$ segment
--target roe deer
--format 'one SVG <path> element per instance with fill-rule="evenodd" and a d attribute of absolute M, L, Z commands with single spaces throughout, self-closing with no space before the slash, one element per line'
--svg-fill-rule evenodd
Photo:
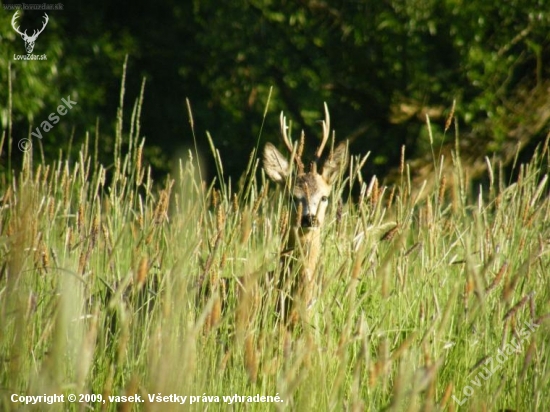
<path fill-rule="evenodd" d="M 325 103 L 325 119 L 322 123 L 323 133 L 320 146 L 316 150 L 314 159 L 307 174 L 301 159 L 304 145 L 304 136 L 303 131 L 298 148 L 294 147 L 287 133 L 286 120 L 282 113 L 280 118 L 282 139 L 290 154 L 290 162 L 270 143 L 266 144 L 263 153 L 263 167 L 270 180 L 285 187 L 289 191 L 292 198 L 290 231 L 282 259 L 282 271 L 277 285 L 282 292 L 280 299 L 283 318 L 295 324 L 298 315 L 297 308 L 303 313 L 307 311 L 315 297 L 314 294 L 317 266 L 321 252 L 321 235 L 320 230 L 324 221 L 332 186 L 347 163 L 347 142 L 340 143 L 329 155 L 318 172 L 321 156 L 330 136 L 330 120 L 328 110 Z M 292 163 L 297 164 L 294 174 Z M 290 297 L 286 291 L 290 290 Z"/>

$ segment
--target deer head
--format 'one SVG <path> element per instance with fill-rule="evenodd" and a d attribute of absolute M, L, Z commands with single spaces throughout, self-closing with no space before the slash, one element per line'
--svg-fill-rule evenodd
<path fill-rule="evenodd" d="M 340 143 L 329 155 L 319 169 L 319 163 L 324 149 L 328 141 L 330 133 L 330 119 L 327 107 L 325 103 L 325 119 L 322 123 L 323 133 L 321 144 L 316 150 L 314 160 L 311 164 L 309 171 L 305 172 L 301 157 L 303 152 L 304 140 L 303 132 L 299 148 L 294 147 L 288 135 L 287 130 L 286 120 L 282 113 L 280 118 L 282 139 L 290 154 L 290 162 L 270 143 L 266 144 L 263 154 L 263 167 L 269 178 L 274 182 L 289 188 L 293 199 L 294 224 L 302 233 L 316 230 L 323 225 L 329 197 L 331 193 L 333 184 L 347 162 L 347 146 L 345 142 Z M 294 178 L 292 163 L 296 164 L 296 173 Z"/>
<path fill-rule="evenodd" d="M 16 20 L 18 16 L 19 11 L 16 11 L 12 19 L 12 26 L 15 31 L 21 36 L 25 43 L 25 47 L 28 54 L 32 53 L 37 38 L 45 28 L 49 20 L 48 16 L 45 12 L 44 16 L 45 20 L 41 29 L 39 30 L 34 30 L 32 36 L 28 36 L 25 29 L 25 32 L 21 32 L 17 26 L 16 28 Z"/>

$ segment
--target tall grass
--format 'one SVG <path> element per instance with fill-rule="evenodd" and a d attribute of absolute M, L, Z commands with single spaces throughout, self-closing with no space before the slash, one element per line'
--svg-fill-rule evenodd
<path fill-rule="evenodd" d="M 140 100 L 134 107 L 129 135 L 123 132 L 121 105 L 113 163 L 109 168 L 97 163 L 86 142 L 73 162 L 63 155 L 55 163 L 36 162 L 32 150 L 25 153 L 19 172 L 4 181 L 0 206 L 0 409 L 5 410 L 329 410 L 543 410 L 550 402 L 548 329 L 550 204 L 547 196 L 548 146 L 539 147 L 530 163 L 518 165 L 518 182 L 507 186 L 501 169 L 492 170 L 487 184 L 476 189 L 462 172 L 458 155 L 453 170 L 437 170 L 439 184 L 430 192 L 411 186 L 407 165 L 403 159 L 401 183 L 390 189 L 361 175 L 361 159 L 354 158 L 338 193 L 353 183 L 363 187 L 358 201 L 341 204 L 335 195 L 332 216 L 324 230 L 324 251 L 319 267 L 319 291 L 308 324 L 289 330 L 281 326 L 275 311 L 277 292 L 268 279 L 276 273 L 288 218 L 288 199 L 267 184 L 253 153 L 246 176 L 235 186 L 224 183 L 222 159 L 217 157 L 219 187 L 203 182 L 196 153 L 192 152 L 177 162 L 172 176 L 155 183 L 142 159 L 144 143 L 139 136 Z M 105 402 L 72 403 L 26 406 L 12 402 L 12 395 L 100 394 Z M 222 396 L 279 396 L 282 402 L 248 402 L 243 398 L 229 406 Z M 147 395 L 188 396 L 185 404 L 151 402 Z M 108 396 L 141 394 L 143 403 L 111 403 Z M 510 342 L 521 343 L 498 364 Z"/>

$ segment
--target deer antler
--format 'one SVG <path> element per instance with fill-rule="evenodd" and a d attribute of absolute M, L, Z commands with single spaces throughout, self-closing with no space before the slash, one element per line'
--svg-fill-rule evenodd
<path fill-rule="evenodd" d="M 45 12 L 44 15 L 45 20 L 42 27 L 36 34 L 33 31 L 33 35 L 32 37 L 36 38 L 45 28 L 49 20 L 49 18 L 47 14 Z"/>
<path fill-rule="evenodd" d="M 281 112 L 280 119 L 281 135 L 285 144 L 291 155 L 294 153 L 294 149 L 292 144 L 287 133 L 288 125 L 287 127 L 286 120 L 286 116 L 285 118 L 283 112 Z"/>
<path fill-rule="evenodd" d="M 27 36 L 26 33 L 26 29 L 24 33 L 22 33 L 19 29 L 19 27 L 16 27 L 16 20 L 18 17 L 18 15 L 19 11 L 16 11 L 12 19 L 12 26 L 15 31 L 22 36 Z"/>
<path fill-rule="evenodd" d="M 322 121 L 323 134 L 321 143 L 315 153 L 315 162 L 318 162 L 320 159 L 323 151 L 329 138 L 330 134 L 330 117 L 327 105 L 325 101 L 324 105 L 325 113 L 325 120 Z"/>
<path fill-rule="evenodd" d="M 303 173 L 304 167 L 301 158 L 302 153 L 304 145 L 304 135 L 302 132 L 300 143 L 296 151 L 287 133 L 288 127 L 286 123 L 286 118 L 281 111 L 280 120 L 281 134 L 283 141 L 289 152 L 291 157 L 290 162 L 295 162 L 298 169 L 298 173 Z"/>
<path fill-rule="evenodd" d="M 30 40 L 36 40 L 36 39 L 39 35 L 45 28 L 49 20 L 48 14 L 44 13 L 44 16 L 45 20 L 41 29 L 37 31 L 38 30 L 33 30 L 33 32 L 32 36 L 28 36 L 25 29 L 25 32 L 21 32 L 17 26 L 16 28 L 16 21 L 19 16 L 18 15 L 19 11 L 16 11 L 12 19 L 12 26 L 16 32 L 22 36 L 24 38 Z"/>

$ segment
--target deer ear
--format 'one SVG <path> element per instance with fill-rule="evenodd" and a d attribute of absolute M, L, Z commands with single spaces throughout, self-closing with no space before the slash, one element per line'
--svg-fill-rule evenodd
<path fill-rule="evenodd" d="M 347 154 L 347 142 L 343 142 L 338 145 L 330 155 L 323 165 L 322 172 L 322 176 L 325 181 L 329 184 L 333 184 L 342 169 L 346 167 L 348 159 Z"/>
<path fill-rule="evenodd" d="M 286 158 L 276 149 L 274 145 L 268 142 L 264 147 L 263 156 L 263 167 L 265 171 L 271 180 L 277 184 L 281 184 L 285 183 L 289 175 L 290 169 L 289 164 Z"/>

